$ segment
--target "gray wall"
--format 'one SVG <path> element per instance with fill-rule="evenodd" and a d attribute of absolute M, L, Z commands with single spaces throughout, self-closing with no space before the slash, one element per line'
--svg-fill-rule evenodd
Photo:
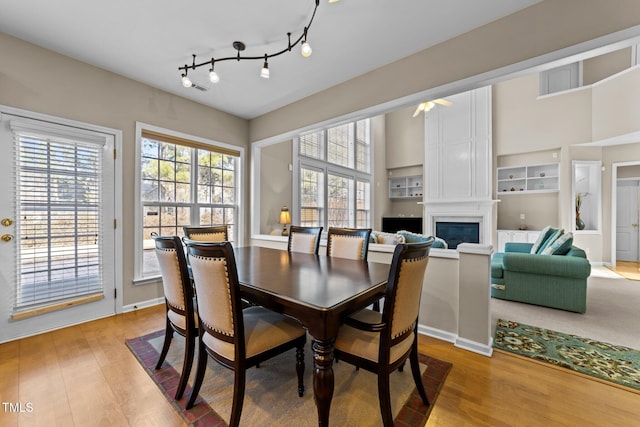
<path fill-rule="evenodd" d="M 164 92 L 129 79 L 69 58 L 0 33 L 0 51 L 3 59 L 0 63 L 0 104 L 122 130 L 123 144 L 121 156 L 123 172 L 123 234 L 124 238 L 123 257 L 123 306 L 164 296 L 161 283 L 133 286 L 134 277 L 134 209 L 135 204 L 133 183 L 135 174 L 135 122 L 139 121 L 196 136 L 248 148 L 249 123 L 245 120 L 228 114 Z M 245 205 L 248 206 L 248 191 L 245 191 Z M 243 181 L 248 182 L 248 166 Z"/>

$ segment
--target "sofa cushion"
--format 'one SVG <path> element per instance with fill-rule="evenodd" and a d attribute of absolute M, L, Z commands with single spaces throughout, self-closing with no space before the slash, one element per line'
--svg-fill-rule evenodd
<path fill-rule="evenodd" d="M 569 233 L 564 234 L 555 240 L 552 244 L 548 246 L 542 251 L 541 255 L 565 255 L 571 250 L 573 242 L 573 235 L 570 231 Z"/>
<path fill-rule="evenodd" d="M 550 235 L 547 239 L 541 246 L 538 250 L 537 254 L 542 254 L 545 249 L 550 246 L 558 239 L 564 234 L 564 229 L 559 229 L 554 232 L 554 233 Z"/>
<path fill-rule="evenodd" d="M 546 226 L 540 233 L 537 239 L 531 248 L 530 253 L 534 254 L 538 253 L 538 251 L 540 248 L 545 242 L 557 229 L 550 227 L 552 226 Z"/>

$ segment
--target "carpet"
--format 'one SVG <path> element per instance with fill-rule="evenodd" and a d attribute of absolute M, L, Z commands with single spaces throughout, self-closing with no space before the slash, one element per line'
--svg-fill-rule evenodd
<path fill-rule="evenodd" d="M 188 387 L 184 397 L 178 401 L 173 399 L 181 371 L 184 339 L 176 334 L 166 360 L 161 369 L 155 370 L 165 331 L 158 331 L 147 335 L 126 340 L 126 344 L 175 409 L 190 426 L 226 426 L 230 415 L 233 386 L 233 372 L 209 359 L 204 381 L 195 406 L 187 411 L 184 407 L 190 394 L 197 362 L 197 350 Z M 317 425 L 317 413 L 313 397 L 312 368 L 312 353 L 308 344 L 305 350 L 305 393 L 302 398 L 298 397 L 295 369 L 295 349 L 261 364 L 259 368 L 248 369 L 241 426 L 308 426 Z M 377 426 L 382 425 L 378 400 L 376 375 L 363 370 L 355 370 L 353 366 L 343 362 L 334 364 L 335 384 L 330 416 L 331 425 L 350 426 Z M 423 405 L 414 385 L 409 364 L 402 372 L 393 372 L 390 379 L 393 410 L 397 426 L 424 426 L 447 375 L 451 368 L 452 364 L 421 354 L 420 359 L 423 383 L 430 402 L 429 406 Z"/>
<path fill-rule="evenodd" d="M 531 326 L 517 322 L 499 319 L 497 325 L 493 346 L 497 349 L 575 371 L 579 373 L 621 386 L 640 391 L 640 351 L 629 348 L 542 328 Z"/>

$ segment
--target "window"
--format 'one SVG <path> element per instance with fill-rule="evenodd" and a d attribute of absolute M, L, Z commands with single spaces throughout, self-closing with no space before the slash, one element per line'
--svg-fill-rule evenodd
<path fill-rule="evenodd" d="M 315 131 L 300 135 L 297 139 L 297 156 L 299 176 L 299 199 L 297 209 L 300 225 L 305 226 L 344 227 L 370 227 L 371 135 L 369 118 L 355 122 Z"/>
<path fill-rule="evenodd" d="M 141 230 L 139 234 L 142 241 L 141 249 L 142 253 L 138 277 L 158 276 L 159 271 L 152 234 L 176 236 L 183 236 L 183 226 L 208 226 L 227 225 L 230 240 L 235 241 L 237 237 L 239 186 L 240 151 L 220 146 L 206 145 L 199 142 L 142 129 L 140 137 L 140 176 Z"/>

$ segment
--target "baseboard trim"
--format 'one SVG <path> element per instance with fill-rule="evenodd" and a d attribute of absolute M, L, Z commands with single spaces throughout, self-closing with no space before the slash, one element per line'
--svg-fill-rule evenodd
<path fill-rule="evenodd" d="M 492 344 L 494 339 L 490 337 L 490 341 L 489 345 L 480 343 L 462 338 L 458 337 L 455 342 L 453 346 L 460 348 L 479 354 L 484 356 L 491 357 L 493 352 Z"/>
<path fill-rule="evenodd" d="M 135 311 L 141 309 L 163 304 L 165 303 L 165 297 L 160 297 L 158 298 L 140 302 L 133 304 L 127 305 L 122 307 L 122 311 L 123 313 Z"/>
<path fill-rule="evenodd" d="M 455 343 L 457 338 L 457 334 L 419 324 L 418 327 L 418 333 L 424 335 L 432 337 L 446 342 Z"/>

